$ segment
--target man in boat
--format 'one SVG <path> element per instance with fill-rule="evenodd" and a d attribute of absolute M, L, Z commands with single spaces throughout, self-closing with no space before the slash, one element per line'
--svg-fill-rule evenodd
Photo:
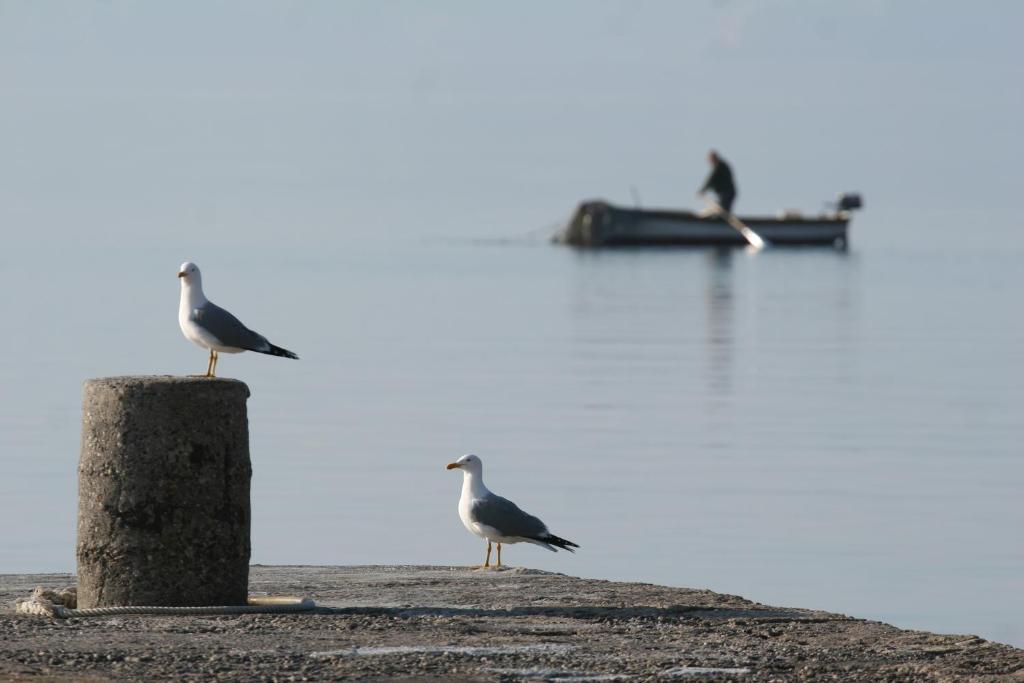
<path fill-rule="evenodd" d="M 732 206 L 737 194 L 731 168 L 727 162 L 719 156 L 715 149 L 708 152 L 708 161 L 712 165 L 712 169 L 706 181 L 699 191 L 697 196 L 702 196 L 710 189 L 717 195 L 719 204 L 727 213 L 731 213 Z"/>

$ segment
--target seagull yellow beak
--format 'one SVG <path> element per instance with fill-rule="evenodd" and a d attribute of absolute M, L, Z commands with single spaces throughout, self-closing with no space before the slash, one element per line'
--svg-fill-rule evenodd
<path fill-rule="evenodd" d="M 457 463 L 451 463 L 446 466 L 447 471 L 448 470 L 455 469 L 460 467 L 461 466 Z"/>
<path fill-rule="evenodd" d="M 178 272 L 177 277 L 179 278 L 186 277 L 186 272 L 182 271 L 180 272 Z"/>

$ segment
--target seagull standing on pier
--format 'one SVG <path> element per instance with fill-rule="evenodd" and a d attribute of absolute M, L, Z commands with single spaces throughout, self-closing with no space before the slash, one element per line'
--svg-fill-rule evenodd
<path fill-rule="evenodd" d="M 295 353 L 272 344 L 264 337 L 246 327 L 231 313 L 207 300 L 203 292 L 200 269 L 194 263 L 186 262 L 179 268 L 178 277 L 181 281 L 181 292 L 179 308 L 179 325 L 185 337 L 199 346 L 211 350 L 205 377 L 214 377 L 219 353 L 239 353 L 246 350 L 270 355 L 298 359 Z"/>
<path fill-rule="evenodd" d="M 492 542 L 497 544 L 497 567 L 501 567 L 501 547 L 503 543 L 508 544 L 523 542 L 533 543 L 554 552 L 559 548 L 572 552 L 580 546 L 572 542 L 551 534 L 541 520 L 523 511 L 512 502 L 491 492 L 482 482 L 482 460 L 475 455 L 468 454 L 447 465 L 447 469 L 461 469 L 463 474 L 463 485 L 458 507 L 459 515 L 464 525 L 470 532 L 487 540 L 488 544 L 484 568 L 490 567 Z"/>

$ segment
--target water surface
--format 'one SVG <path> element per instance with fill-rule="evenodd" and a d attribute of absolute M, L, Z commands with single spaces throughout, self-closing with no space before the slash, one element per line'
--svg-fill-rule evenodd
<path fill-rule="evenodd" d="M 0 571 L 72 570 L 81 381 L 99 375 L 202 372 L 207 358 L 176 329 L 177 265 L 187 258 L 200 262 L 208 295 L 276 342 L 301 354 L 300 362 L 249 354 L 222 357 L 219 371 L 250 384 L 254 561 L 264 563 L 480 563 L 485 547 L 461 527 L 455 510 L 461 477 L 443 466 L 463 452 L 482 456 L 487 483 L 583 546 L 575 556 L 522 545 L 506 548 L 506 562 L 586 576 L 708 588 L 775 604 L 819 608 L 935 631 L 973 633 L 1024 646 L 1024 565 L 1021 436 L 1024 323 L 1008 292 L 1022 291 L 1021 250 L 979 246 L 957 253 L 922 242 L 851 249 L 778 249 L 758 255 L 702 249 L 575 251 L 535 240 L 483 241 L 419 237 L 407 240 L 329 241 L 321 246 L 242 246 L 214 241 L 199 253 L 181 253 L 181 246 L 32 246 L 0 258 L 0 275 L 15 286 L 0 301 L 7 332 L 0 368 L 0 515 L 4 540 Z"/>

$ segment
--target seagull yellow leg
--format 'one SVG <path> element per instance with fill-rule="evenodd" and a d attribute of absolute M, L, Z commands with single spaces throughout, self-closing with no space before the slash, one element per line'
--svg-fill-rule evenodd
<path fill-rule="evenodd" d="M 490 568 L 490 559 L 492 548 L 491 540 L 488 543 L 487 552 L 485 562 L 482 568 Z"/>
<path fill-rule="evenodd" d="M 501 568 L 501 543 L 497 543 L 497 562 L 496 566 Z"/>
<path fill-rule="evenodd" d="M 208 367 L 207 371 L 205 375 L 207 377 L 212 377 L 213 375 L 214 362 L 215 360 L 214 352 L 211 348 L 208 363 Z"/>
<path fill-rule="evenodd" d="M 210 376 L 215 377 L 216 368 L 218 359 L 219 359 L 219 355 L 216 351 L 212 351 L 213 357 L 213 369 Z"/>

